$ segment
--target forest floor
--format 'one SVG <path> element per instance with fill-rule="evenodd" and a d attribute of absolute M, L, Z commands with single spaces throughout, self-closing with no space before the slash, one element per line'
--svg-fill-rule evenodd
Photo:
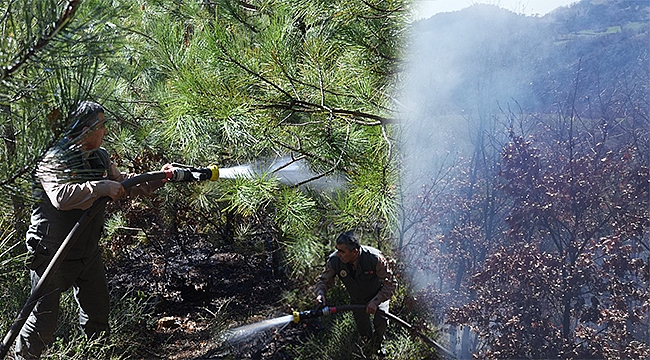
<path fill-rule="evenodd" d="M 289 324 L 283 329 L 276 333 L 268 332 L 235 348 L 220 340 L 225 329 L 241 325 L 253 318 L 261 320 L 291 314 L 290 304 L 283 304 L 283 293 L 293 285 L 286 277 L 276 275 L 272 263 L 265 253 L 245 256 L 233 250 L 232 246 L 215 244 L 204 237 L 190 234 L 183 234 L 163 242 L 158 242 L 152 239 L 147 243 L 134 246 L 107 263 L 109 286 L 114 294 L 138 293 L 150 297 L 153 308 L 149 313 L 151 317 L 144 326 L 146 345 L 135 347 L 144 352 L 135 358 L 198 359 L 291 359 L 286 347 L 299 344 L 313 325 L 305 324 Z"/>

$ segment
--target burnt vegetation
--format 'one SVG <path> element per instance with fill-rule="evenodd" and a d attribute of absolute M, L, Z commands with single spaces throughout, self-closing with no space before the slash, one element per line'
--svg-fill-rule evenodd
<path fill-rule="evenodd" d="M 433 127 L 437 118 L 462 109 L 462 119 L 470 125 L 469 148 L 455 163 L 430 181 L 410 208 L 413 230 L 409 242 L 411 257 L 417 260 L 411 271 L 427 283 L 420 295 L 437 305 L 441 323 L 448 327 L 450 340 L 465 358 L 472 354 L 480 358 L 573 358 L 644 359 L 650 355 L 648 308 L 650 199 L 650 155 L 648 23 L 649 6 L 643 1 L 583 1 L 540 18 L 527 18 L 489 6 L 483 9 L 493 15 L 489 24 L 477 7 L 465 14 L 474 21 L 466 23 L 460 12 L 423 21 L 419 25 L 431 33 L 448 34 L 449 29 L 471 28 L 484 30 L 478 37 L 495 40 L 491 43 L 458 42 L 451 53 L 469 59 L 463 68 L 446 69 L 458 75 L 457 86 L 443 94 L 442 106 L 424 111 Z M 507 35 L 508 26 L 529 28 Z M 433 44 L 429 46 L 444 54 L 450 48 Z M 493 66 L 500 53 L 506 63 Z"/>
<path fill-rule="evenodd" d="M 107 343 L 82 338 L 77 328 L 75 300 L 66 296 L 55 343 L 46 354 L 54 358 L 372 359 L 359 344 L 351 316 L 325 318 L 270 330 L 238 348 L 223 342 L 222 334 L 229 328 L 313 308 L 312 286 L 339 231 L 354 228 L 364 235 L 362 241 L 393 256 L 400 284 L 390 310 L 464 358 L 649 358 L 650 324 L 648 317 L 650 269 L 650 151 L 648 23 L 648 1 L 582 1 L 542 17 L 526 17 L 491 6 L 477 6 L 409 24 L 404 1 L 148 1 L 140 2 L 0 0 L 1 31 L 0 116 L 3 141 L 0 151 L 0 205 L 5 215 L 0 221 L 0 273 L 3 329 L 8 327 L 30 292 L 23 240 L 30 204 L 31 172 L 45 150 L 60 134 L 67 112 L 79 98 L 103 102 L 111 119 L 106 145 L 120 169 L 136 173 L 154 170 L 166 162 L 227 167 L 281 157 L 289 162 L 305 161 L 316 176 L 337 175 L 346 180 L 345 188 L 327 189 L 282 185 L 271 176 L 195 184 L 168 184 L 151 198 L 121 200 L 110 207 L 102 243 L 112 297 L 111 338 Z M 399 109 L 390 95 L 403 89 L 416 94 L 411 100 L 425 106 L 417 116 L 423 130 L 405 137 L 432 158 L 417 158 L 427 180 L 408 192 L 407 156 L 397 149 Z M 393 359 L 436 359 L 440 355 L 403 330 L 391 324 L 386 345 Z M 406 27 L 427 40 L 415 49 L 415 59 L 404 60 L 403 39 Z M 436 159 L 429 146 L 438 143 L 436 133 L 458 148 Z M 416 77 L 435 87 L 434 94 L 405 80 L 410 65 L 419 70 Z M 344 304 L 348 297 L 338 287 L 327 296 L 331 304 Z"/>

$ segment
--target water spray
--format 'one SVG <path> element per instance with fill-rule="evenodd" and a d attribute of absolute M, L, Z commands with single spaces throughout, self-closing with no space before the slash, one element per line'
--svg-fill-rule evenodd
<path fill-rule="evenodd" d="M 365 311 L 367 305 L 361 305 L 325 306 L 320 302 L 314 309 L 303 311 L 295 311 L 290 315 L 286 315 L 242 326 L 229 330 L 225 333 L 224 340 L 231 344 L 240 344 L 244 342 L 250 342 L 255 333 L 267 331 L 272 328 L 277 328 L 279 332 L 292 322 L 297 324 L 302 321 L 349 311 Z M 377 310 L 377 314 L 395 322 L 407 330 L 412 336 L 416 336 L 420 338 L 430 347 L 436 349 L 436 354 L 445 359 L 458 359 L 455 354 L 426 335 L 420 330 L 393 314 L 381 310 Z"/>
<path fill-rule="evenodd" d="M 321 303 L 314 309 L 300 312 L 296 311 L 293 312 L 293 322 L 298 323 L 301 321 L 318 317 L 331 315 L 342 312 L 351 311 L 365 311 L 367 305 L 346 305 L 334 307 L 323 307 Z M 436 349 L 446 357 L 444 358 L 457 359 L 455 354 L 427 336 L 419 330 L 393 314 L 378 309 L 377 314 L 386 318 L 392 320 L 409 331 L 410 334 L 419 336 L 427 345 Z"/>
<path fill-rule="evenodd" d="M 109 197 L 103 197 L 96 200 L 90 208 L 85 211 L 64 240 L 51 260 L 36 286 L 33 288 L 30 296 L 14 322 L 12 326 L 0 345 L 0 359 L 5 357 L 31 312 L 40 298 L 44 296 L 44 292 L 45 286 L 49 283 L 51 274 L 56 272 L 65 258 L 70 249 L 82 232 L 103 207 L 110 199 Z M 134 176 L 121 182 L 122 186 L 127 189 L 142 183 L 150 181 L 160 180 L 172 182 L 193 182 L 210 180 L 214 181 L 219 179 L 219 170 L 216 166 L 212 165 L 205 168 L 197 168 L 180 165 L 168 170 L 162 171 L 150 172 Z"/>
<path fill-rule="evenodd" d="M 278 328 L 280 331 L 290 323 L 298 323 L 302 321 L 349 311 L 365 311 L 367 305 L 348 305 L 327 307 L 320 304 L 314 309 L 305 311 L 294 311 L 291 315 L 287 315 L 255 323 L 242 326 L 228 331 L 225 336 L 225 340 L 231 344 L 237 344 L 247 342 L 258 332 L 268 331 L 271 328 Z M 427 345 L 436 350 L 436 354 L 445 359 L 457 359 L 455 354 L 438 343 L 410 324 L 393 314 L 381 310 L 377 310 L 377 314 L 393 321 L 403 327 L 412 335 L 421 338 Z"/>
<path fill-rule="evenodd" d="M 275 179 L 281 184 L 292 187 L 303 187 L 319 190 L 335 190 L 343 187 L 346 181 L 344 177 L 329 172 L 319 173 L 312 170 L 305 159 L 296 159 L 287 156 L 275 159 L 268 159 L 258 160 L 248 164 L 244 164 L 220 169 L 220 178 L 229 179 L 235 179 L 240 178 L 244 179 L 263 178 Z"/>

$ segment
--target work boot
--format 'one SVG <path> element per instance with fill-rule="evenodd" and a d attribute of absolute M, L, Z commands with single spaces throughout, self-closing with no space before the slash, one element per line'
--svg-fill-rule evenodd
<path fill-rule="evenodd" d="M 376 353 L 377 349 L 377 344 L 374 337 L 362 337 L 362 346 L 363 354 L 369 358 L 373 358 Z"/>
<path fill-rule="evenodd" d="M 376 354 L 378 358 L 384 358 L 388 355 L 386 349 L 382 346 L 378 349 Z"/>
<path fill-rule="evenodd" d="M 357 343 L 359 347 L 363 354 L 368 355 L 373 354 L 376 348 L 374 347 L 374 343 L 371 338 L 372 337 L 364 336 L 359 336 Z"/>
<path fill-rule="evenodd" d="M 370 349 L 372 354 L 376 355 L 379 358 L 384 358 L 387 354 L 387 352 L 383 346 L 383 342 L 384 338 L 383 335 L 378 335 L 376 332 L 372 337 L 369 345 L 369 349 Z"/>
<path fill-rule="evenodd" d="M 371 337 L 367 336 L 360 335 L 358 338 L 358 341 L 360 345 L 364 347 L 369 345 L 372 341 Z"/>

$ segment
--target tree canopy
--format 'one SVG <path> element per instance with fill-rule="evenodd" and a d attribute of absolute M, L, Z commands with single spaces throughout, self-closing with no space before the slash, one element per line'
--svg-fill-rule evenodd
<path fill-rule="evenodd" d="M 113 256 L 130 250 L 120 231 L 142 220 L 143 207 L 160 217 L 148 224 L 169 234 L 194 232 L 236 243 L 241 240 L 253 249 L 266 246 L 285 272 L 298 278 L 306 291 L 337 233 L 354 228 L 364 235 L 363 241 L 391 251 L 391 227 L 395 220 L 394 124 L 398 116 L 395 102 L 408 9 L 406 1 L 164 1 L 7 1 L 0 1 L 3 16 L 0 91 L 5 141 L 0 157 L 3 208 L 14 210 L 6 219 L 27 221 L 33 170 L 49 146 L 62 135 L 68 114 L 79 100 L 95 100 L 106 107 L 109 133 L 104 143 L 121 170 L 139 173 L 158 169 L 164 162 L 195 166 L 215 164 L 221 168 L 250 165 L 256 176 L 185 186 L 167 186 L 155 197 L 110 210 L 104 243 Z M 12 257 L 12 271 L 18 271 L 23 253 L 22 230 L 5 234 L 8 251 L 0 253 Z M 282 183 L 273 172 L 297 165 L 307 176 L 293 183 Z M 331 186 L 321 187 L 320 179 L 334 179 Z M 144 237 L 154 236 L 145 228 Z M 20 305 L 16 299 L 10 312 Z"/>

